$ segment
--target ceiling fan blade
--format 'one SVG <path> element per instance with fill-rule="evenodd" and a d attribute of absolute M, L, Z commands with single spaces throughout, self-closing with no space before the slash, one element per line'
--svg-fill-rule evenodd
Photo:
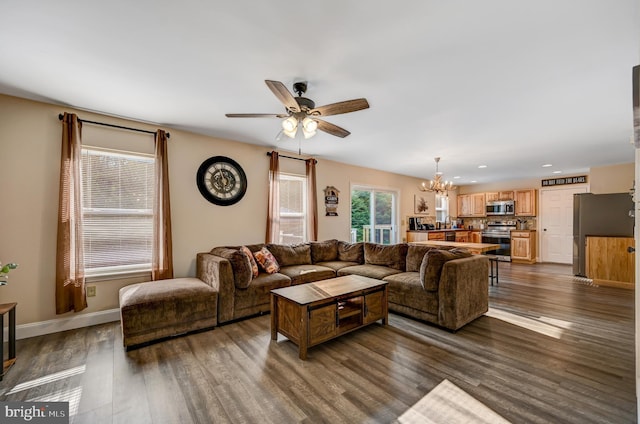
<path fill-rule="evenodd" d="M 284 85 L 284 84 L 278 81 L 266 80 L 264 81 L 270 89 L 275 95 L 285 106 L 289 110 L 293 112 L 300 112 L 300 106 L 291 93 Z"/>
<path fill-rule="evenodd" d="M 360 98 L 331 104 L 323 106 L 318 107 L 308 112 L 312 115 L 328 116 L 347 113 L 369 108 L 369 105 L 366 99 Z"/>
<path fill-rule="evenodd" d="M 317 129 L 328 133 L 335 136 L 343 138 L 349 135 L 350 132 L 338 126 L 322 120 L 318 119 L 314 119 L 318 125 Z"/>
<path fill-rule="evenodd" d="M 252 114 L 246 113 L 229 113 L 224 115 L 227 117 L 232 118 L 285 118 L 289 116 L 290 115 L 284 114 L 272 114 L 250 113 Z"/>

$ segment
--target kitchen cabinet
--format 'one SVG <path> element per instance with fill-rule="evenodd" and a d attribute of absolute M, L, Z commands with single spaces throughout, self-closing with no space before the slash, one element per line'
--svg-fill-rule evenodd
<path fill-rule="evenodd" d="M 471 234 L 471 240 L 469 240 L 473 243 L 481 243 L 482 241 L 482 235 L 481 231 L 472 231 Z"/>
<path fill-rule="evenodd" d="M 429 232 L 428 235 L 428 240 L 440 240 L 444 241 L 445 239 L 445 232 L 441 231 L 439 232 Z"/>
<path fill-rule="evenodd" d="M 486 201 L 487 202 L 497 201 L 514 200 L 514 191 L 501 191 L 497 192 L 489 192 L 485 193 Z"/>
<path fill-rule="evenodd" d="M 468 231 L 456 231 L 455 234 L 455 241 L 458 242 L 465 242 L 465 243 L 470 241 L 470 232 Z"/>
<path fill-rule="evenodd" d="M 409 243 L 414 242 L 418 242 L 427 241 L 428 239 L 428 234 L 427 232 L 407 231 L 407 242 Z"/>
<path fill-rule="evenodd" d="M 485 193 L 474 193 L 476 194 L 459 195 L 457 196 L 458 210 L 458 217 L 482 217 L 486 216 L 486 200 Z"/>
<path fill-rule="evenodd" d="M 537 203 L 536 199 L 537 195 L 537 189 L 527 189 L 523 190 L 514 190 L 515 204 L 515 216 L 537 216 Z"/>
<path fill-rule="evenodd" d="M 629 251 L 629 249 L 634 247 L 634 239 L 630 237 L 606 237 L 586 236 L 586 276 L 592 279 L 595 284 L 603 286 L 609 286 L 634 289 L 635 285 L 635 253 Z"/>
<path fill-rule="evenodd" d="M 519 230 L 517 231 L 511 231 L 511 261 L 515 263 L 527 263 L 532 264 L 536 262 L 536 234 L 535 230 Z"/>

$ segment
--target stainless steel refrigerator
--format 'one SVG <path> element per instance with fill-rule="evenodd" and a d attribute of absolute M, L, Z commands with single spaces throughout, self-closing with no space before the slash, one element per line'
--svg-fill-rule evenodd
<path fill-rule="evenodd" d="M 585 246 L 586 242 L 586 236 L 619 236 L 634 237 L 634 220 L 633 216 L 634 204 L 632 198 L 629 193 L 602 194 L 581 193 L 574 195 L 573 220 L 573 274 L 579 276 L 586 277 L 586 262 L 585 258 L 586 252 Z"/>

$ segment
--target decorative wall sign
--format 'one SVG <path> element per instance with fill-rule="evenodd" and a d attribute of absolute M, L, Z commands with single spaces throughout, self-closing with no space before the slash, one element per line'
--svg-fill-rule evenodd
<path fill-rule="evenodd" d="M 582 176 L 568 177 L 549 179 L 541 180 L 542 187 L 555 186 L 559 185 L 580 184 L 587 182 L 587 175 Z"/>
<path fill-rule="evenodd" d="M 328 186 L 324 189 L 325 197 L 326 216 L 338 216 L 337 209 L 339 201 L 339 190 L 332 186 Z"/>
<path fill-rule="evenodd" d="M 429 213 L 429 206 L 426 197 L 421 195 L 414 195 L 414 214 L 419 214 L 428 215 Z"/>

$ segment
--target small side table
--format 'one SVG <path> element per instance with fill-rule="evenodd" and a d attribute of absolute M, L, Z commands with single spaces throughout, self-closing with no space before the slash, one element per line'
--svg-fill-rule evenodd
<path fill-rule="evenodd" d="M 4 365 L 0 377 L 1 382 L 8 369 L 15 363 L 16 357 L 16 316 L 15 314 L 17 303 L 12 303 L 0 304 L 0 363 Z M 4 315 L 9 312 L 9 345 L 8 358 L 4 360 Z"/>

